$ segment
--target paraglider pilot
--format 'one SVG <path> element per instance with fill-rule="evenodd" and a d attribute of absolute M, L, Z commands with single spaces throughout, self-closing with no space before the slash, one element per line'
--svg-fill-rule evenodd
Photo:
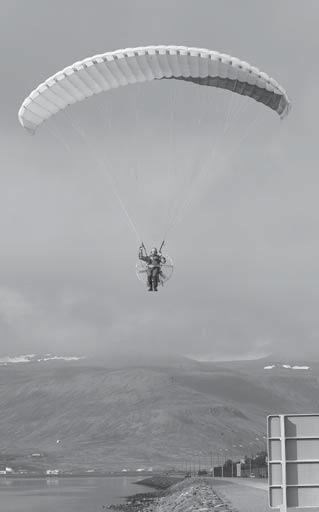
<path fill-rule="evenodd" d="M 147 255 L 146 250 L 144 244 L 142 244 L 139 249 L 139 253 L 138 255 L 139 259 L 145 261 L 147 264 L 147 283 L 149 291 L 157 291 L 158 285 L 161 269 L 161 265 L 165 264 L 166 260 L 164 256 L 162 256 L 161 251 L 157 251 L 155 247 L 151 250 L 149 255 Z"/>

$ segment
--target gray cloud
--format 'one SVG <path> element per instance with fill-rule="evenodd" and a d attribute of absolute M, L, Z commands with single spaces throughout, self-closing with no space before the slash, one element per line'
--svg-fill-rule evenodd
<path fill-rule="evenodd" d="M 268 1 L 265 11 L 253 0 L 184 2 L 116 1 L 2 1 L 0 43 L 3 50 L 1 92 L 3 101 L 0 123 L 1 149 L 0 225 L 1 239 L 0 305 L 1 352 L 6 353 L 45 351 L 92 353 L 110 357 L 127 352 L 198 354 L 203 357 L 237 357 L 289 351 L 301 355 L 315 353 L 319 326 L 317 321 L 319 244 L 317 234 L 318 217 L 317 126 L 317 69 L 319 4 L 308 0 L 306 10 L 300 1 Z M 24 98 L 41 80 L 74 61 L 99 52 L 136 45 L 161 43 L 186 44 L 229 52 L 268 71 L 286 87 L 294 105 L 290 117 L 282 123 L 272 113 L 262 112 L 262 121 L 233 154 L 230 150 L 243 134 L 240 122 L 246 124 L 259 106 L 248 104 L 248 109 L 219 150 L 220 159 L 213 163 L 209 150 L 229 97 L 181 83 L 149 84 L 122 89 L 71 108 L 72 119 L 86 130 L 94 150 L 114 174 L 127 204 L 147 243 L 159 243 L 171 194 L 176 196 L 186 173 L 207 161 L 207 170 L 193 194 L 193 203 L 170 235 L 167 248 L 177 264 L 172 281 L 156 295 L 147 294 L 134 275 L 137 243 L 111 190 L 107 175 L 98 170 L 95 158 L 62 114 L 30 138 L 17 123 L 17 109 Z M 171 102 L 176 110 L 171 125 Z"/>

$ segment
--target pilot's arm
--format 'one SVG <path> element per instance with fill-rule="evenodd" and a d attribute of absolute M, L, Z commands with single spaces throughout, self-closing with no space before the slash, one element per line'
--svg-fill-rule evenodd
<path fill-rule="evenodd" d="M 138 255 L 139 259 L 144 261 L 148 263 L 149 259 L 148 256 L 143 254 L 143 246 L 140 246 Z"/>

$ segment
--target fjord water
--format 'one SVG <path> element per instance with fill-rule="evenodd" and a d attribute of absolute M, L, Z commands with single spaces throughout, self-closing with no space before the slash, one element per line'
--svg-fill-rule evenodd
<path fill-rule="evenodd" d="M 21 479 L 7 478 L 0 478 L 0 512 L 97 512 L 103 510 L 103 505 L 114 503 L 120 503 L 124 502 L 126 496 L 142 492 L 150 492 L 149 488 L 141 486 L 137 486 L 133 483 L 138 478 L 130 477 L 102 477 L 57 478 L 51 477 L 46 479 L 30 478 Z"/>

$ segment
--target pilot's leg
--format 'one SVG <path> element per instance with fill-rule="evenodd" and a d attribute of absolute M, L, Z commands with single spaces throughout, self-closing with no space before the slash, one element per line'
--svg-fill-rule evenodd
<path fill-rule="evenodd" d="M 148 290 L 151 291 L 153 290 L 152 281 L 152 269 L 148 269 L 147 272 L 147 280 Z"/>
<path fill-rule="evenodd" d="M 157 291 L 159 276 L 159 268 L 157 267 L 156 266 L 153 270 L 153 285 L 154 291 Z"/>

